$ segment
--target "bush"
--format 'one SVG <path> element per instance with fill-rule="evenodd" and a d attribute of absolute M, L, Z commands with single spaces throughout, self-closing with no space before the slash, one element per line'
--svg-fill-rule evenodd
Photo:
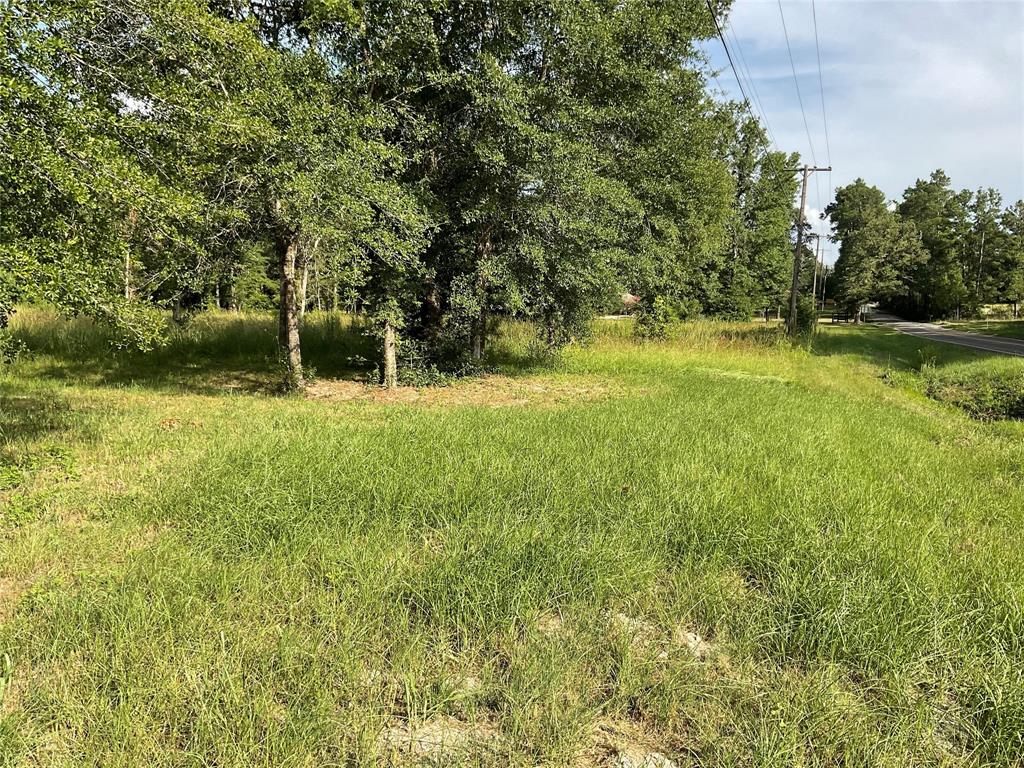
<path fill-rule="evenodd" d="M 818 318 L 814 300 L 810 297 L 806 296 L 800 296 L 797 301 L 796 334 L 801 337 L 808 338 L 812 336 L 816 333 L 818 324 Z"/>
<path fill-rule="evenodd" d="M 973 416 L 982 419 L 1024 419 L 1024 368 L 1015 361 L 994 361 L 982 366 L 961 366 L 943 369 L 922 368 L 926 392 L 932 398 L 961 407 Z"/>
<path fill-rule="evenodd" d="M 14 337 L 8 330 L 2 329 L 0 332 L 0 364 L 10 364 L 26 354 L 27 348 L 24 342 L 18 338 Z"/>
<path fill-rule="evenodd" d="M 699 303 L 694 300 L 673 301 L 663 296 L 657 296 L 652 302 L 639 304 L 635 312 L 635 319 L 634 332 L 637 337 L 647 339 L 666 338 L 671 325 L 681 320 L 694 319 L 700 316 L 701 309 Z"/>

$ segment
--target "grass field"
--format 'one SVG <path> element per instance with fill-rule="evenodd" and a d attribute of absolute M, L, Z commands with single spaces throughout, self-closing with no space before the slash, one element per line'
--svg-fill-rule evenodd
<path fill-rule="evenodd" d="M 525 355 L 529 330 L 511 326 L 489 353 L 497 373 L 444 388 L 389 394 L 335 377 L 359 375 L 367 355 L 342 318 L 310 318 L 305 350 L 319 377 L 308 398 L 274 397 L 273 319 L 222 315 L 200 318 L 150 356 L 110 352 L 97 329 L 34 310 L 17 314 L 14 331 L 34 352 L 1 369 L 0 655 L 11 659 L 0 709 L 0 766 L 109 766 L 616 765 L 682 766 L 1014 766 L 1024 753 L 1024 423 L 980 420 L 924 396 L 918 369 L 1003 365 L 980 353 L 865 327 L 825 327 L 810 351 L 782 343 L 771 329 L 703 322 L 681 327 L 665 342 L 636 344 L 625 323 L 599 326 L 594 343 L 542 364 Z"/>
<path fill-rule="evenodd" d="M 974 321 L 951 322 L 941 323 L 946 327 L 957 330 L 1020 339 L 1024 339 L 1024 320 L 972 320 Z"/>

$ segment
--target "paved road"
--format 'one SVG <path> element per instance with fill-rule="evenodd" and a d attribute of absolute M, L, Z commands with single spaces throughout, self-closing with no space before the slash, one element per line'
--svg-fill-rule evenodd
<path fill-rule="evenodd" d="M 957 345 L 985 351 L 1024 357 L 1024 340 L 1013 339 L 953 330 L 929 323 L 909 322 L 895 316 L 882 313 L 873 313 L 870 318 L 871 322 L 884 325 L 905 334 L 921 337 L 930 341 Z"/>

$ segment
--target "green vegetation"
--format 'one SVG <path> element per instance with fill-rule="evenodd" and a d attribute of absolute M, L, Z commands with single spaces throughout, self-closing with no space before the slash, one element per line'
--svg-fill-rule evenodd
<path fill-rule="evenodd" d="M 1024 755 L 1022 364 L 870 328 L 819 327 L 812 295 L 820 285 L 853 313 L 871 299 L 924 315 L 971 317 L 983 303 L 1024 298 L 1024 203 L 1004 209 L 996 192 L 954 193 L 941 173 L 909 190 L 897 210 L 862 180 L 841 188 L 829 209 L 841 255 L 831 282 L 793 226 L 796 154 L 772 148 L 749 106 L 721 101 L 701 47 L 728 17 L 730 0 L 274 0 L 10 0 L 0 21 L 0 766 L 661 766 L 1006 766 Z M 787 298 L 791 278 L 802 344 L 793 346 L 767 317 Z M 629 306 L 636 317 L 602 325 L 594 316 Z"/>
<path fill-rule="evenodd" d="M 1014 319 L 1024 295 L 1024 200 L 1004 208 L 1000 194 L 994 189 L 954 191 L 949 177 L 940 169 L 905 190 L 902 200 L 891 210 L 882 191 L 860 179 L 836 190 L 835 200 L 828 206 L 835 240 L 841 241 L 833 288 L 837 301 L 854 314 L 868 301 L 877 300 L 905 317 L 930 319 L 978 317 L 987 303 L 1006 303 Z"/>
<path fill-rule="evenodd" d="M 989 361 L 984 364 L 962 365 L 940 370 L 926 369 L 924 375 L 927 393 L 934 398 L 957 405 L 980 418 L 1005 418 L 1024 419 L 1024 368 L 1018 360 L 1002 359 Z"/>
<path fill-rule="evenodd" d="M 599 765 L 627 755 L 661 753 L 680 765 L 1013 766 L 1024 752 L 1024 551 L 1020 538 L 1024 499 L 1024 430 L 1019 422 L 983 422 L 921 395 L 925 374 L 993 364 L 985 355 L 866 327 L 824 327 L 810 350 L 793 348 L 772 327 L 704 322 L 673 326 L 666 341 L 637 342 L 625 322 L 599 325 L 593 344 L 545 361 L 529 355 L 533 329 L 507 323 L 485 354 L 495 374 L 442 388 L 386 390 L 334 379 L 331 361 L 357 357 L 360 336 L 337 318 L 308 326 L 309 361 L 321 373 L 304 398 L 263 395 L 276 379 L 272 319 L 212 313 L 187 326 L 159 353 L 110 352 L 90 324 L 24 311 L 12 330 L 32 351 L 0 371 L 3 452 L 0 587 L 0 665 L 0 765 L 219 765 L 388 764 Z"/>
<path fill-rule="evenodd" d="M 947 322 L 942 325 L 957 330 L 1018 339 L 1024 339 L 1024 321 L 1018 320 L 976 320 L 961 322 Z"/>
<path fill-rule="evenodd" d="M 581 337 L 597 312 L 620 307 L 623 292 L 637 295 L 640 314 L 713 315 L 737 319 L 784 301 L 790 257 L 796 154 L 767 150 L 766 133 L 741 105 L 721 102 L 708 86 L 712 76 L 700 48 L 730 7 L 679 1 L 620 3 L 603 0 L 514 0 L 506 3 L 405 0 L 132 2 L 13 0 L 0 23 L 0 186 L 0 329 L 17 303 L 44 302 L 110 323 L 122 345 L 149 348 L 163 342 L 162 309 L 173 309 L 176 319 L 207 306 L 255 311 L 276 302 L 284 386 L 295 390 L 305 384 L 300 317 L 308 310 L 358 310 L 384 385 L 398 384 L 400 363 L 418 360 L 427 371 L 462 372 L 478 366 L 493 330 L 506 317 L 532 321 L 551 350 Z"/>

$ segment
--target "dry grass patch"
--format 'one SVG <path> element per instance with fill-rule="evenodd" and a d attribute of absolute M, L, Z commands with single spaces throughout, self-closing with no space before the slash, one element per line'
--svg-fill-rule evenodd
<path fill-rule="evenodd" d="M 306 397 L 312 400 L 328 402 L 370 402 L 378 404 L 404 404 L 432 406 L 535 407 L 549 407 L 601 400 L 624 394 L 625 388 L 605 377 L 577 375 L 519 378 L 493 374 L 475 378 L 461 380 L 447 387 L 401 387 L 389 390 L 373 385 L 350 380 L 320 380 L 307 387 Z"/>
<path fill-rule="evenodd" d="M 31 586 L 34 581 L 34 577 L 25 578 L 5 577 L 0 577 L 0 624 L 8 620 L 14 613 L 20 599 Z"/>

